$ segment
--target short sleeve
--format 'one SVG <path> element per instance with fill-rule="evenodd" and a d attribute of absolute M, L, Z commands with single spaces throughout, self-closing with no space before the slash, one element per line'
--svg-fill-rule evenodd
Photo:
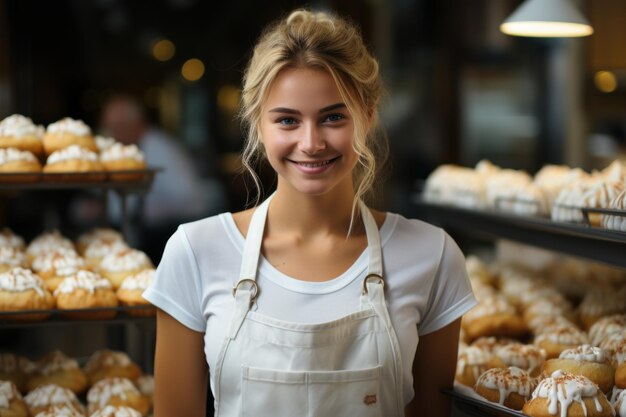
<path fill-rule="evenodd" d="M 204 332 L 206 324 L 203 319 L 201 297 L 202 291 L 200 275 L 193 251 L 188 240 L 182 225 L 170 238 L 167 243 L 161 260 L 158 266 L 151 286 L 143 292 L 143 297 L 157 307 L 173 317 L 182 324 L 195 331 Z"/>
<path fill-rule="evenodd" d="M 418 331 L 420 335 L 431 333 L 442 328 L 456 320 L 477 304 L 476 300 L 473 294 L 466 269 L 464 255 L 451 237 L 445 233 L 444 245 L 438 269 L 433 282 L 425 314 L 418 326 Z"/>

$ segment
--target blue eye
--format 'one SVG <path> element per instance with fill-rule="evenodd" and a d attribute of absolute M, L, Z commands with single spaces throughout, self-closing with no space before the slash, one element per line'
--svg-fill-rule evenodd
<path fill-rule="evenodd" d="M 327 121 L 332 122 L 337 122 L 342 120 L 346 118 L 341 114 L 331 114 L 326 117 L 326 119 Z"/>
<path fill-rule="evenodd" d="M 296 124 L 296 120 L 293 118 L 282 118 L 278 120 L 278 123 L 286 126 L 290 126 Z"/>

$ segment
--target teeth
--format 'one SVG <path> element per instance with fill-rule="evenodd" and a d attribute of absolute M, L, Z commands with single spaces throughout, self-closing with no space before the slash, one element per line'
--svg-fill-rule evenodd
<path fill-rule="evenodd" d="M 299 162 L 299 165 L 306 167 L 312 167 L 310 168 L 316 167 L 320 167 L 326 165 L 328 165 L 331 161 L 329 160 L 327 161 L 326 161 L 315 163 L 311 163 Z"/>

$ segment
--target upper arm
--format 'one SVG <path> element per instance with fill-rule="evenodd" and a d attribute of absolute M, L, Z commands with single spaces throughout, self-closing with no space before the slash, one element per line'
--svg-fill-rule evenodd
<path fill-rule="evenodd" d="M 208 385 L 208 368 L 204 354 L 204 334 L 190 329 L 182 324 L 162 310 L 157 311 L 157 329 L 154 376 L 155 382 L 154 405 L 154 417 L 171 417 L 175 416 L 196 417 L 204 417 L 206 413 L 206 401 Z"/>
<path fill-rule="evenodd" d="M 452 387 L 455 373 L 458 344 L 461 318 L 457 319 L 439 330 L 420 337 L 413 366 L 413 375 L 415 396 L 406 409 L 406 416 L 428 415 L 434 417 L 447 417 L 449 413 L 449 400 L 439 392 L 443 389 Z"/>

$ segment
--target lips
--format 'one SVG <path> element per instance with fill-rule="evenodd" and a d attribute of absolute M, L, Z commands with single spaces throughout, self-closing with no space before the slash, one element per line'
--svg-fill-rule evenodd
<path fill-rule="evenodd" d="M 324 160 L 312 161 L 302 161 L 288 160 L 292 163 L 301 171 L 308 174 L 318 174 L 325 171 L 329 167 L 341 157 L 339 156 L 333 158 Z"/>

